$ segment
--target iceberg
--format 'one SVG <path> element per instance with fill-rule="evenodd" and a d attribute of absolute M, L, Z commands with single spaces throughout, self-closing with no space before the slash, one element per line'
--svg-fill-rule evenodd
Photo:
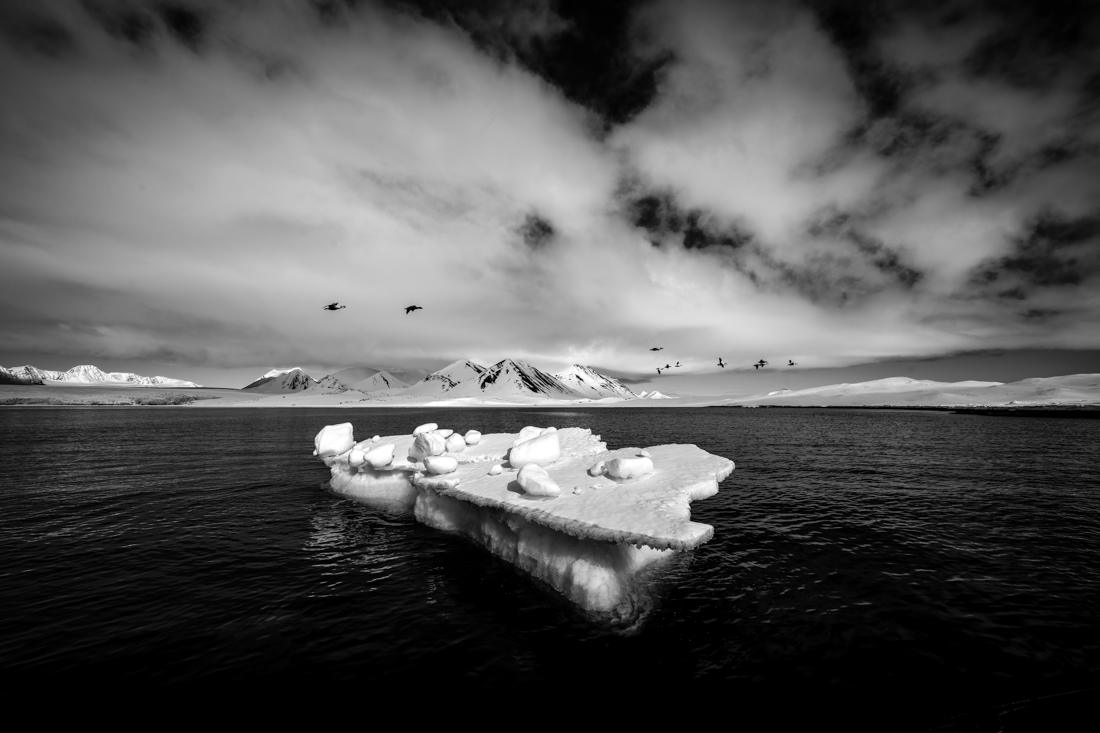
<path fill-rule="evenodd" d="M 612 620 L 630 621 L 643 609 L 647 582 L 656 568 L 710 540 L 714 527 L 690 520 L 690 503 L 716 495 L 719 483 L 734 471 L 734 462 L 691 445 L 676 444 L 609 450 L 600 437 L 583 428 L 525 428 L 524 434 L 486 434 L 455 452 L 433 431 L 378 438 L 391 455 L 409 455 L 377 468 L 354 442 L 350 423 L 324 427 L 315 439 L 316 453 L 331 470 L 329 485 L 334 492 L 386 510 L 411 512 L 417 520 L 437 529 L 460 533 L 541 581 L 586 611 Z M 517 452 L 535 455 L 518 456 L 514 466 L 511 459 Z"/>

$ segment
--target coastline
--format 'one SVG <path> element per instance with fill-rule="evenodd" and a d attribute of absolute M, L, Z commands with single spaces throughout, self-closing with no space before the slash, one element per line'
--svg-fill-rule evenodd
<path fill-rule="evenodd" d="M 949 390 L 940 389 L 844 391 L 832 394 L 759 395 L 744 397 L 714 396 L 673 397 L 665 399 L 627 399 L 617 398 L 560 400 L 531 396 L 434 398 L 415 395 L 387 394 L 310 389 L 277 393 L 218 387 L 189 388 L 78 384 L 66 385 L 0 385 L 0 407 L 153 407 L 250 408 L 474 408 L 568 409 L 587 408 L 738 408 L 742 409 L 795 408 L 917 410 L 945 411 L 969 414 L 1063 417 L 1087 417 L 1100 411 L 1100 379 L 1095 375 L 1073 375 L 1061 378 L 1030 380 L 984 388 Z M 862 385 L 840 385 L 823 389 L 833 391 Z"/>

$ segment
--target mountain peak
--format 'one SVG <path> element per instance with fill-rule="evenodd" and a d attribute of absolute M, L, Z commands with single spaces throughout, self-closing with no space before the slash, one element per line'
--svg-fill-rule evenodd
<path fill-rule="evenodd" d="M 526 363 L 508 358 L 506 358 L 493 365 L 478 381 L 483 394 L 512 394 L 517 393 L 522 395 L 533 394 L 559 398 L 574 398 L 582 396 L 553 376 Z"/>
<path fill-rule="evenodd" d="M 268 377 L 262 377 L 241 389 L 268 392 L 296 391 L 306 389 L 319 383 L 299 368 L 294 368 Z"/>
<path fill-rule="evenodd" d="M 600 374 L 590 367 L 579 364 L 575 364 L 554 375 L 558 380 L 571 389 L 585 396 L 598 398 L 612 397 L 616 396 L 631 399 L 639 396 L 616 379 Z"/>

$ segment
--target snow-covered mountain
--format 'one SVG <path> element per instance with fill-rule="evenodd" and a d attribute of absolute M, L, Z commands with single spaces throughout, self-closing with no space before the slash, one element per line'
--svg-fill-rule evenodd
<path fill-rule="evenodd" d="M 526 363 L 506 358 L 490 367 L 478 380 L 477 388 L 481 396 L 492 397 L 527 396 L 534 395 L 560 399 L 578 399 L 586 396 L 575 391 L 560 381 L 554 376 Z"/>
<path fill-rule="evenodd" d="M 290 368 L 282 368 L 284 369 L 277 368 L 271 369 L 256 380 L 257 381 L 268 378 L 275 377 L 294 371 L 305 371 L 300 367 L 294 367 Z"/>
<path fill-rule="evenodd" d="M 109 386 L 133 386 L 176 387 L 181 388 L 202 386 L 189 381 L 161 376 L 148 377 L 126 372 L 105 372 L 93 365 L 79 365 L 64 372 L 39 369 L 29 365 L 9 368 L 0 367 L 0 383 L 35 384 L 44 384 L 52 381 L 70 383 Z"/>
<path fill-rule="evenodd" d="M 58 379 L 65 373 L 40 369 L 29 365 L 24 366 L 7 368 L 0 366 L 0 384 L 43 384 L 46 379 Z"/>
<path fill-rule="evenodd" d="M 489 369 L 471 360 L 456 360 L 445 367 L 428 375 L 418 382 L 410 386 L 404 393 L 412 395 L 434 395 L 443 396 L 461 384 L 480 379 Z"/>
<path fill-rule="evenodd" d="M 404 388 L 410 386 L 385 371 L 379 371 L 371 376 L 349 385 L 351 389 L 366 393 L 384 390 Z"/>
<path fill-rule="evenodd" d="M 353 390 L 370 394 L 370 400 L 425 401 L 471 399 L 537 401 L 541 398 L 554 400 L 633 399 L 638 395 L 617 380 L 598 373 L 590 367 L 575 365 L 554 376 L 522 361 L 506 358 L 490 366 L 471 359 L 457 360 L 415 382 L 411 386 L 390 372 L 367 367 L 351 367 L 337 371 L 319 380 L 312 380 L 300 367 L 292 370 L 274 369 L 245 388 L 250 391 L 277 393 L 310 389 L 317 392 Z"/>
<path fill-rule="evenodd" d="M 642 399 L 649 399 L 653 400 L 662 399 L 675 399 L 663 394 L 658 391 L 654 390 L 655 391 L 644 391 L 638 394 L 637 396 Z"/>
<path fill-rule="evenodd" d="M 333 373 L 330 376 L 338 380 L 345 385 L 350 386 L 355 383 L 373 376 L 381 370 L 368 367 L 349 367 Z"/>
<path fill-rule="evenodd" d="M 364 367 L 344 370 L 327 376 L 318 381 L 316 386 L 321 388 L 341 390 L 355 390 L 366 393 L 384 390 L 406 388 L 407 384 L 384 371 L 379 371 Z M 366 371 L 370 375 L 353 382 L 352 378 L 358 376 Z M 340 379 L 340 374 L 346 375 Z"/>
<path fill-rule="evenodd" d="M 328 375 L 316 381 L 316 383 L 310 387 L 331 390 L 346 391 L 350 388 L 332 375 Z"/>
<path fill-rule="evenodd" d="M 553 376 L 526 363 L 510 359 L 505 359 L 489 367 L 484 366 L 471 360 L 458 360 L 407 388 L 391 394 L 421 398 L 479 398 L 542 397 L 571 400 L 590 396 L 573 390 Z"/>
<path fill-rule="evenodd" d="M 638 397 L 634 392 L 614 378 L 599 374 L 589 367 L 580 365 L 573 365 L 553 376 L 560 382 L 580 394 L 597 399 L 609 397 L 620 397 L 630 399 Z"/>
<path fill-rule="evenodd" d="M 260 378 L 242 389 L 262 392 L 276 392 L 299 391 L 319 384 L 301 369 L 296 368 L 285 372 L 279 371 L 274 375 Z"/>

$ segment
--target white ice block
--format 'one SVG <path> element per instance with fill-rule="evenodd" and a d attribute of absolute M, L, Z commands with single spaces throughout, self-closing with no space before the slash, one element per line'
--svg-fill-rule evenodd
<path fill-rule="evenodd" d="M 635 606 L 642 571 L 680 551 L 690 550 L 712 538 L 713 527 L 690 521 L 690 502 L 715 495 L 718 485 L 734 468 L 733 462 L 690 445 L 651 446 L 644 457 L 638 447 L 607 452 L 605 444 L 587 429 L 565 428 L 552 433 L 533 428 L 518 447 L 550 438 L 558 444 L 558 457 L 541 468 L 536 464 L 525 464 L 562 490 L 558 496 L 531 494 L 522 489 L 518 470 L 503 460 L 516 449 L 517 434 L 486 434 L 461 453 L 447 454 L 447 469 L 454 460 L 456 470 L 436 475 L 420 462 L 395 462 L 385 469 L 349 465 L 350 451 L 323 458 L 331 468 L 333 491 L 374 505 L 413 511 L 417 519 L 436 528 L 460 532 L 558 590 L 572 601 L 593 612 L 621 616 Z M 413 447 L 413 436 L 382 437 L 399 455 Z M 425 443 L 439 437 L 425 432 L 415 439 Z M 601 470 L 591 476 L 589 469 L 601 464 Z"/>

